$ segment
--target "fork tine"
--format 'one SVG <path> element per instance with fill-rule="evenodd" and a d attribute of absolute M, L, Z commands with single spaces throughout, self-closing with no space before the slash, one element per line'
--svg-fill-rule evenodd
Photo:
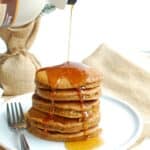
<path fill-rule="evenodd" d="M 23 109 L 20 102 L 19 103 L 20 114 L 21 116 L 20 117 L 22 122 L 24 119 Z"/>
<path fill-rule="evenodd" d="M 15 115 L 14 106 L 13 108 L 13 103 L 11 103 L 11 107 L 12 115 L 12 122 L 15 123 L 16 123 Z"/>
<path fill-rule="evenodd" d="M 15 101 L 15 105 L 16 117 L 16 122 L 19 123 L 21 119 L 20 119 L 18 110 L 17 103 Z"/>
<path fill-rule="evenodd" d="M 10 113 L 9 104 L 7 102 L 7 121 L 9 126 L 11 126 L 11 118 Z"/>
<path fill-rule="evenodd" d="M 17 132 L 20 133 L 19 137 L 20 138 L 21 150 L 30 150 L 30 148 L 25 137 L 23 133 L 21 133 L 22 132 L 18 130 L 21 129 L 25 129 L 26 127 L 25 119 L 23 111 L 23 109 L 20 102 L 18 103 L 14 102 L 16 103 L 12 103 L 8 104 L 7 102 L 7 108 L 6 106 L 7 114 L 7 120 L 8 124 L 11 128 L 16 129 Z"/>

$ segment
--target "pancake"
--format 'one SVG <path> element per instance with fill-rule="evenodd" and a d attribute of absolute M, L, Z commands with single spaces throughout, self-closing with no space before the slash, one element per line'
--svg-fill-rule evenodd
<path fill-rule="evenodd" d="M 100 118 L 99 112 L 95 112 L 92 116 L 86 116 L 88 117 L 84 120 L 80 119 L 73 119 L 61 117 L 55 115 L 54 114 L 52 118 L 50 115 L 49 115 L 45 113 L 38 111 L 33 108 L 31 108 L 28 113 L 27 116 L 27 120 L 29 128 L 30 126 L 41 129 L 47 129 L 45 130 L 50 131 L 64 133 L 72 133 L 79 132 L 81 131 L 92 127 L 98 125 Z"/>
<path fill-rule="evenodd" d="M 32 103 L 32 107 L 37 110 L 50 114 L 52 114 L 64 117 L 71 118 L 82 118 L 83 114 L 83 111 L 89 116 L 93 114 L 95 114 L 93 113 L 99 111 L 99 100 L 92 101 L 88 101 L 84 103 L 83 109 L 82 110 L 80 102 L 68 102 L 70 103 L 64 102 L 58 102 L 58 101 L 53 104 L 48 100 L 41 99 L 39 98 L 35 98 L 38 96 L 33 96 L 32 101 L 33 101 Z"/>
<path fill-rule="evenodd" d="M 82 118 L 83 114 L 82 113 L 84 112 L 80 111 L 77 111 L 69 109 L 68 110 L 64 109 L 56 108 L 50 109 L 54 106 L 49 107 L 45 107 L 45 105 L 33 105 L 33 108 L 40 111 L 50 114 L 54 114 L 55 115 L 64 117 L 69 118 Z M 88 116 L 92 115 L 94 112 L 99 110 L 99 106 L 94 106 L 92 109 L 85 111 Z"/>
<path fill-rule="evenodd" d="M 72 89 L 82 87 L 86 87 L 84 86 L 94 83 L 103 81 L 102 80 L 102 74 L 96 70 L 86 65 L 79 63 L 68 62 L 60 65 L 44 68 L 43 68 L 37 71 L 35 79 L 35 81 L 45 86 L 47 86 L 51 88 L 52 89 Z"/>
<path fill-rule="evenodd" d="M 29 132 L 30 132 L 34 135 L 43 139 L 47 140 L 62 141 L 74 141 L 85 140 L 85 139 L 94 137 L 99 135 L 101 130 L 98 126 L 91 128 L 85 131 L 83 131 L 76 133 L 64 134 L 57 132 L 50 132 L 43 130 L 41 130 L 41 129 L 30 126 L 31 127 L 28 127 Z"/>
<path fill-rule="evenodd" d="M 84 89 L 88 89 L 98 87 L 101 85 L 101 81 L 96 81 L 98 82 L 95 82 L 84 85 Z M 50 86 L 40 83 L 36 80 L 35 83 L 36 81 L 36 88 L 44 89 L 48 89 L 51 90 L 52 88 Z M 62 90 L 64 90 L 63 88 Z M 67 89 L 67 88 L 66 87 L 66 89 Z M 70 87 L 70 89 L 71 89 L 71 88 Z M 60 90 L 61 90 L 61 89 L 60 88 Z"/>
<path fill-rule="evenodd" d="M 97 105 L 99 105 L 100 102 L 97 98 L 96 100 L 86 101 L 83 103 L 83 107 L 81 109 L 81 105 L 80 101 L 55 101 L 55 107 L 57 108 L 69 110 L 82 111 L 90 110 L 93 107 Z M 38 105 L 42 107 L 42 105 L 45 105 L 45 109 L 47 107 L 51 107 L 52 103 L 51 101 L 40 97 L 38 95 L 34 94 L 32 97 L 32 102 L 34 106 L 35 104 L 35 108 L 37 104 Z"/>
<path fill-rule="evenodd" d="M 80 100 L 80 96 L 79 95 L 81 91 L 82 93 L 81 92 L 82 96 L 82 100 L 86 101 L 98 99 L 101 94 L 100 87 L 95 87 L 97 88 L 85 89 L 80 90 L 82 91 L 75 90 L 77 89 L 67 90 L 58 90 L 52 91 L 50 90 L 36 89 L 35 93 L 39 96 L 43 98 L 48 100 L 49 98 L 49 100 L 62 101 L 78 101 Z"/>

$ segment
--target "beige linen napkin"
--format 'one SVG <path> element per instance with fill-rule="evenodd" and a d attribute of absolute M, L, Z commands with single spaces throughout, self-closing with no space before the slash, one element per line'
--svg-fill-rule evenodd
<path fill-rule="evenodd" d="M 139 110 L 143 118 L 144 122 L 144 129 L 142 134 L 139 140 L 137 141 L 136 145 L 141 143 L 146 137 L 150 137 L 150 73 L 141 68 L 137 66 L 133 63 L 122 56 L 117 52 L 108 47 L 106 44 L 102 44 L 92 55 L 83 60 L 83 64 L 84 63 L 96 68 L 102 72 L 104 77 L 104 81 L 103 82 L 104 86 L 104 90 L 117 97 L 127 101 Z M 141 146 L 136 146 L 136 148 L 130 148 L 133 149 L 141 149 L 143 150 L 143 148 L 139 148 Z"/>

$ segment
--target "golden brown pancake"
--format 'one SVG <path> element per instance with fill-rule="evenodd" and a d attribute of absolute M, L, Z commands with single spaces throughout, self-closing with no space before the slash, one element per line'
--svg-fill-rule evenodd
<path fill-rule="evenodd" d="M 35 93 L 39 96 L 43 98 L 48 100 L 49 98 L 49 100 L 62 101 L 78 101 L 80 100 L 79 91 L 75 89 L 69 90 L 57 90 L 53 91 L 40 89 L 36 89 Z M 101 93 L 100 88 L 101 87 L 97 87 L 95 88 L 82 90 L 82 100 L 86 101 L 98 99 Z"/>
<path fill-rule="evenodd" d="M 98 81 L 84 85 L 84 89 L 89 89 L 93 88 L 98 87 L 101 85 L 101 81 Z M 45 89 L 51 90 L 53 88 L 50 88 L 50 86 L 42 84 L 43 83 L 39 83 L 36 79 L 35 83 L 36 81 L 36 88 Z M 63 88 L 62 90 L 64 90 Z M 60 90 L 61 90 L 61 89 L 60 88 Z"/>
<path fill-rule="evenodd" d="M 35 81 L 42 85 L 50 87 L 52 89 L 70 89 L 75 88 L 84 87 L 87 85 L 98 82 L 101 82 L 102 78 L 102 75 L 96 70 L 86 65 L 79 63 L 68 62 L 60 65 L 44 68 L 41 69 L 37 71 L 35 79 Z"/>
<path fill-rule="evenodd" d="M 99 112 L 95 112 L 92 116 L 87 116 L 87 117 L 84 122 L 82 119 L 77 119 L 75 118 L 73 119 L 61 117 L 55 115 L 54 114 L 52 118 L 51 116 L 47 114 L 36 110 L 32 108 L 28 111 L 27 118 L 28 125 L 33 127 L 43 129 L 44 131 L 45 127 L 47 131 L 50 131 L 64 133 L 72 133 L 79 132 L 86 129 L 87 131 L 87 129 L 92 127 L 98 125 L 98 124 L 100 117 Z"/>
<path fill-rule="evenodd" d="M 91 115 L 98 111 L 99 111 L 99 100 L 86 101 L 83 105 L 82 109 L 79 101 L 71 102 L 65 102 L 67 101 L 59 102 L 54 102 L 54 105 L 50 100 L 46 100 L 39 97 L 35 95 L 34 95 L 32 99 L 32 106 L 33 108 L 42 112 L 49 113 L 47 114 L 52 114 L 52 113 L 59 116 L 70 118 L 82 118 L 83 114 L 82 115 L 83 111 L 87 113 L 87 115 Z"/>
<path fill-rule="evenodd" d="M 66 133 L 52 132 L 46 131 L 41 129 L 30 126 L 28 128 L 29 132 L 30 132 L 36 136 L 46 140 L 62 141 L 74 141 L 85 140 L 85 139 L 94 137 L 99 135 L 101 130 L 102 129 L 98 128 L 98 126 L 91 128 L 85 131 L 83 131 L 76 133 L 64 134 Z"/>
<path fill-rule="evenodd" d="M 55 104 L 54 104 L 56 108 L 58 108 L 66 110 L 84 111 L 85 111 L 89 110 L 98 105 L 99 105 L 100 101 L 98 99 L 96 100 L 86 101 L 83 103 L 83 107 L 81 109 L 81 105 L 80 101 L 55 101 Z M 36 106 L 39 107 L 43 105 L 43 107 L 47 108 L 48 107 L 50 108 L 52 104 L 52 101 L 42 98 L 35 94 L 32 97 L 32 103 L 33 103 L 32 105 L 36 107 Z"/>

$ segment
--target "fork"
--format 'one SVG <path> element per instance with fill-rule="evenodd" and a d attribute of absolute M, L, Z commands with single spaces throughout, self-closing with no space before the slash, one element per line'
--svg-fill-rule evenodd
<path fill-rule="evenodd" d="M 7 102 L 7 120 L 8 126 L 12 128 L 13 130 L 14 128 L 16 132 L 18 132 L 20 139 L 21 150 L 30 150 L 29 146 L 26 139 L 24 135 L 21 131 L 21 129 L 25 129 L 27 127 L 26 125 L 25 118 L 24 116 L 22 107 L 20 102 L 18 103 L 14 102 L 16 103 L 12 103 L 8 104 Z"/>

